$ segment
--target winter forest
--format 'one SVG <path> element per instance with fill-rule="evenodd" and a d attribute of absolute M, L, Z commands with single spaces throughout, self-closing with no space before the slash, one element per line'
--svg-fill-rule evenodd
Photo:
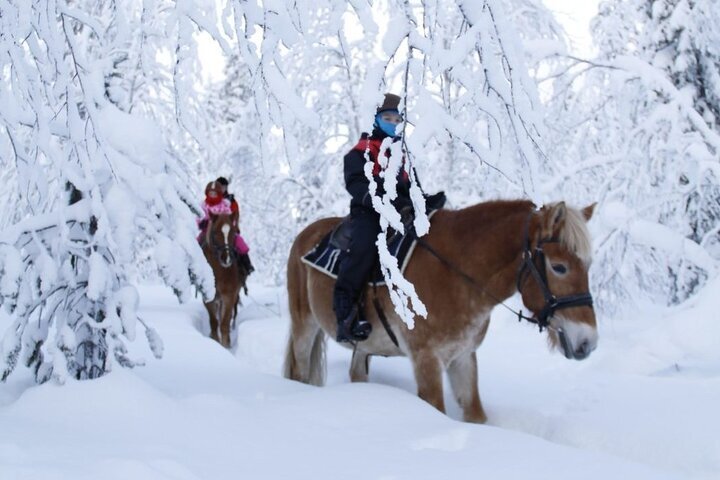
<path fill-rule="evenodd" d="M 122 423 L 115 410 L 138 401 L 130 392 L 142 390 L 157 429 L 167 429 L 159 393 L 171 383 L 153 370 L 188 357 L 191 370 L 174 378 L 210 383 L 200 372 L 207 351 L 211 368 L 243 370 L 231 392 L 242 392 L 244 377 L 271 403 L 259 416 L 271 425 L 296 421 L 304 405 L 316 412 L 349 403 L 348 353 L 330 350 L 330 388 L 280 401 L 292 387 L 279 376 L 280 351 L 287 335 L 287 316 L 280 312 L 272 329 L 241 320 L 286 307 L 286 264 L 294 236 L 315 219 L 348 214 L 349 197 L 343 179 L 343 155 L 368 131 L 385 92 L 401 95 L 402 142 L 416 211 L 424 211 L 423 192 L 445 191 L 451 210 L 494 199 L 528 199 L 538 205 L 561 200 L 579 208 L 597 202 L 589 227 L 594 251 L 589 281 L 601 336 L 614 331 L 601 367 L 591 370 L 598 383 L 567 387 L 582 403 L 593 395 L 581 391 L 611 381 L 610 371 L 650 377 L 664 368 L 682 370 L 681 358 L 698 367 L 667 391 L 635 381 L 609 388 L 651 399 L 665 394 L 691 412 L 688 430 L 666 431 L 654 423 L 675 411 L 651 411 L 646 422 L 584 437 L 567 423 L 527 416 L 553 402 L 561 381 L 533 381 L 529 391 L 540 399 L 503 411 L 504 398 L 488 396 L 491 426 L 475 432 L 432 411 L 416 397 L 409 363 L 387 363 L 375 382 L 395 388 L 380 390 L 408 428 L 407 437 L 395 437 L 379 410 L 373 410 L 373 380 L 357 394 L 369 426 L 337 448 L 354 461 L 353 445 L 373 432 L 411 443 L 407 471 L 392 473 L 392 454 L 378 448 L 372 472 L 347 474 L 346 478 L 466 478 L 483 474 L 482 463 L 463 470 L 487 445 L 518 441 L 538 469 L 503 471 L 507 451 L 489 455 L 499 463 L 484 470 L 490 478 L 571 478 L 581 471 L 593 478 L 713 478 L 720 473 L 720 445 L 713 435 L 712 404 L 720 400 L 720 330 L 717 326 L 717 282 L 720 265 L 720 4 L 715 0 L 601 0 L 590 23 L 591 49 L 578 51 L 553 10 L 540 0 L 0 0 L 0 419 L 0 474 L 0 478 L 91 478 L 116 478 L 183 478 L 330 478 L 345 463 L 332 452 L 326 472 L 276 465 L 267 473 L 246 466 L 232 471 L 180 463 L 173 453 L 158 454 L 155 463 L 134 447 L 129 430 L 113 434 L 114 461 L 98 445 L 64 460 L 49 453 L 64 438 L 52 412 L 30 432 L 53 432 L 45 451 L 22 434 L 33 412 L 64 409 L 78 423 L 87 415 L 102 419 L 96 429 L 84 424 L 77 435 L 102 436 Z M 205 184 L 223 175 L 241 208 L 240 228 L 250 247 L 255 270 L 239 313 L 232 356 L 210 341 L 182 356 L 171 328 L 170 312 L 181 312 L 198 342 L 208 335 L 202 302 L 215 296 L 214 278 L 196 238 Z M 411 321 L 421 301 L 380 251 L 398 313 Z M 580 363 L 553 358 L 530 328 L 503 331 L 508 338 L 525 337 L 540 351 L 536 357 L 569 378 L 582 378 Z M 195 394 L 219 415 L 230 412 L 231 386 L 207 401 L 208 390 L 181 387 L 169 410 L 185 409 Z M 221 433 L 246 448 L 279 448 L 262 435 L 279 427 L 247 420 L 250 439 Z M 386 230 L 401 220 L 387 199 L 375 198 Z M 676 438 L 663 444 L 675 457 L 656 447 L 636 447 L 664 435 Z M 613 415 L 624 415 L 625 401 L 601 398 Z M 449 471 L 438 453 L 464 455 Z M 438 428 L 430 433 L 409 427 L 428 418 Z M 422 213 L 414 222 L 420 235 L 431 227 Z M 252 461 L 267 467 L 274 459 L 266 451 Z M 594 425 L 604 421 L 592 411 L 580 419 Z M 583 450 L 579 455 L 553 450 L 555 444 Z M 142 305 L 162 298 L 163 313 Z M 67 443 L 82 450 L 88 445 L 77 439 Z M 248 394 L 244 409 L 261 400 Z M 659 350 L 639 350 L 647 340 Z M 102 395 L 99 384 L 118 394 Z M 498 357 L 509 347 L 496 345 Z"/>

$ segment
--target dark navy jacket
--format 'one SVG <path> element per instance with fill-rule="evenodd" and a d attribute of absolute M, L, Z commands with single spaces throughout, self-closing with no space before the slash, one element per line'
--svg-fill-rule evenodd
<path fill-rule="evenodd" d="M 351 196 L 351 208 L 358 207 L 373 208 L 369 188 L 369 181 L 365 174 L 364 169 L 366 161 L 365 152 L 369 150 L 370 159 L 374 162 L 373 175 L 377 184 L 377 194 L 382 196 L 385 192 L 383 186 L 383 179 L 378 176 L 381 169 L 377 158 L 379 154 L 387 154 L 379 152 L 379 144 L 388 136 L 376 127 L 371 136 L 364 132 L 357 145 L 344 156 L 344 176 L 346 188 Z M 397 198 L 392 203 L 399 209 L 412 205 L 409 192 L 410 182 L 406 171 L 401 169 L 397 178 Z"/>

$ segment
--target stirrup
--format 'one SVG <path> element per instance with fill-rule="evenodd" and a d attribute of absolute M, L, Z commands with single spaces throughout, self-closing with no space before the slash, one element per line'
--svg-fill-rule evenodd
<path fill-rule="evenodd" d="M 352 333 L 357 341 L 362 341 L 368 338 L 372 331 L 372 325 L 367 320 L 363 319 L 358 319 L 352 326 Z"/>
<path fill-rule="evenodd" d="M 356 304 L 347 316 L 342 320 L 338 320 L 336 340 L 339 343 L 346 342 L 353 343 L 366 340 L 369 336 L 372 330 L 372 326 L 366 319 L 358 319 L 358 307 Z"/>

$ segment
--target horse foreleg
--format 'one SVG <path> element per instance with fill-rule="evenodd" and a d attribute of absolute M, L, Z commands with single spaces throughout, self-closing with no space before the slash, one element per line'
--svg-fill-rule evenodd
<path fill-rule="evenodd" d="M 208 313 L 210 326 L 210 337 L 214 340 L 219 342 L 218 333 L 218 320 L 219 316 L 218 299 L 216 298 L 211 301 L 205 304 Z"/>
<path fill-rule="evenodd" d="M 464 421 L 476 423 L 484 423 L 487 419 L 481 403 L 478 388 L 478 379 L 476 353 L 474 352 L 463 354 L 451 362 L 447 369 L 448 377 L 456 399 L 463 410 L 463 417 Z"/>
<path fill-rule="evenodd" d="M 220 315 L 220 343 L 226 348 L 230 348 L 231 343 L 230 334 L 230 330 L 235 302 L 231 302 L 225 299 L 222 304 Z"/>
<path fill-rule="evenodd" d="M 236 327 L 236 319 L 239 305 L 243 304 L 241 302 L 240 296 L 238 293 L 237 299 L 233 308 L 232 315 L 232 323 L 231 327 L 233 331 Z"/>
<path fill-rule="evenodd" d="M 356 348 L 354 349 L 350 369 L 350 378 L 352 382 L 366 382 L 368 381 L 370 354 Z"/>
<path fill-rule="evenodd" d="M 442 365 L 440 361 L 433 353 L 416 353 L 413 357 L 413 364 L 414 372 L 418 389 L 418 396 L 435 407 L 441 412 L 445 413 L 442 377 Z"/>

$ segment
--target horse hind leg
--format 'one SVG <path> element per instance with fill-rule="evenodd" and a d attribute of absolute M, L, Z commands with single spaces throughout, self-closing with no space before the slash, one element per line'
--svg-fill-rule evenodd
<path fill-rule="evenodd" d="M 451 362 L 447 369 L 447 372 L 451 387 L 458 403 L 462 408 L 464 421 L 475 423 L 485 423 L 487 419 L 481 403 L 478 388 L 478 379 L 476 353 L 474 352 L 463 354 Z"/>
<path fill-rule="evenodd" d="M 285 359 L 283 369 L 283 377 L 309 384 L 320 386 L 324 385 L 325 381 L 326 362 L 325 355 L 325 337 L 324 332 L 308 320 L 302 325 L 292 325 L 285 353 Z"/>
<path fill-rule="evenodd" d="M 283 369 L 283 377 L 318 386 L 324 385 L 326 372 L 325 343 L 325 334 L 315 321 L 309 308 L 302 308 L 301 304 L 292 301 L 295 295 L 290 290 L 290 331 L 285 353 L 285 357 Z"/>
<path fill-rule="evenodd" d="M 370 354 L 359 349 L 355 348 L 353 352 L 349 374 L 352 382 L 368 382 Z"/>
<path fill-rule="evenodd" d="M 319 386 L 324 385 L 326 372 L 325 341 L 325 335 L 314 318 L 309 305 L 306 273 L 294 246 L 288 262 L 287 275 L 288 302 L 290 317 L 290 331 L 285 353 L 283 368 L 283 377 Z"/>

